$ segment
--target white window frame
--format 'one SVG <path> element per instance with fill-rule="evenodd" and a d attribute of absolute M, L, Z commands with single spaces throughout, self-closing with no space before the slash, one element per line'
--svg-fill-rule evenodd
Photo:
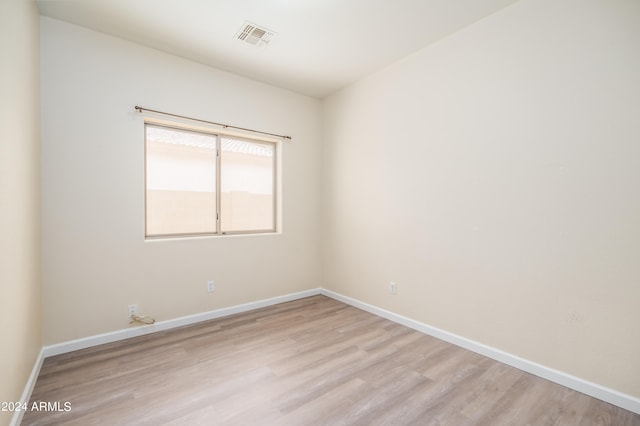
<path fill-rule="evenodd" d="M 276 139 L 255 137 L 254 135 L 247 135 L 235 132 L 229 132 L 217 129 L 211 129 L 204 127 L 153 119 L 145 119 L 144 125 L 144 240 L 155 240 L 210 237 L 241 235 L 255 235 L 276 234 L 280 233 L 281 213 L 280 195 L 281 191 L 280 179 L 281 173 L 280 165 L 281 151 L 281 141 Z M 216 192 L 216 232 L 203 232 L 160 234 L 148 234 L 147 227 L 147 126 L 152 126 L 216 137 L 216 154 L 215 158 L 216 164 L 216 180 L 215 184 Z M 273 161 L 273 216 L 272 227 L 267 229 L 236 231 L 222 231 L 221 227 L 222 221 L 222 207 L 221 176 L 222 172 L 221 163 L 221 138 L 227 138 L 259 144 L 268 144 L 273 145 L 274 152 Z"/>

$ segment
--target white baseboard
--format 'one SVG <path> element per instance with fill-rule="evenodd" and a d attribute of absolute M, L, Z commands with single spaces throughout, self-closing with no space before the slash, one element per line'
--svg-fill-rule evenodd
<path fill-rule="evenodd" d="M 20 399 L 21 406 L 27 406 L 31 397 L 34 388 L 41 368 L 45 357 L 43 347 L 40 351 L 38 356 L 35 361 L 34 365 L 31 372 Z M 15 411 L 9 426 L 18 426 L 22 421 L 24 415 L 24 411 Z"/>
<path fill-rule="evenodd" d="M 360 301 L 326 289 L 321 289 L 319 293 L 397 323 L 456 345 L 545 379 L 633 412 L 640 415 L 640 399 L 632 396 L 582 379 L 571 375 L 519 357 L 486 345 L 428 325 Z"/>
<path fill-rule="evenodd" d="M 43 347 L 44 356 L 48 357 L 86 348 L 148 334 L 222 317 L 253 310 L 281 303 L 295 300 L 320 294 L 321 290 L 318 288 L 276 297 L 206 312 L 158 322 L 154 324 L 124 329 L 52 345 Z"/>
<path fill-rule="evenodd" d="M 158 322 L 152 325 L 136 327 L 125 329 L 43 347 L 33 369 L 20 401 L 28 402 L 44 358 L 77 350 L 191 324 L 253 310 L 281 303 L 321 294 L 424 333 L 488 357 L 527 372 L 636 413 L 640 415 L 640 399 L 632 396 L 582 379 L 463 337 L 428 325 L 360 301 L 326 289 L 317 288 L 290 294 L 169 320 Z M 19 425 L 23 414 L 16 412 L 10 425 Z"/>

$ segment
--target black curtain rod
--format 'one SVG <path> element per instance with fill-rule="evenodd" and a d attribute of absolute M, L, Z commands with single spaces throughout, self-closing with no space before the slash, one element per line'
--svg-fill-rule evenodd
<path fill-rule="evenodd" d="M 292 140 L 291 136 L 280 135 L 256 130 L 240 127 L 199 119 L 166 112 L 159 111 L 138 106 L 133 107 L 139 112 L 146 111 L 155 113 L 189 120 L 194 121 L 220 126 L 224 128 L 228 128 L 262 134 L 281 138 L 285 140 Z"/>

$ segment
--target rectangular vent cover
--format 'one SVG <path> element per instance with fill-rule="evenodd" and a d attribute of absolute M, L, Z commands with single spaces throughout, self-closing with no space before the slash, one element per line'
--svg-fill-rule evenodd
<path fill-rule="evenodd" d="M 252 23 L 246 20 L 236 35 L 237 39 L 245 42 L 255 46 L 262 47 L 266 46 L 276 34 L 276 33 L 258 25 Z"/>

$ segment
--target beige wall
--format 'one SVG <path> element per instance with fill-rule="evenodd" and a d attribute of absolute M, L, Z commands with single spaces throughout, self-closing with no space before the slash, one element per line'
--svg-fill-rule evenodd
<path fill-rule="evenodd" d="M 42 171 L 44 343 L 48 345 L 128 327 L 127 304 L 138 303 L 140 312 L 164 320 L 319 287 L 319 234 L 317 229 L 320 182 L 319 161 L 320 101 L 289 92 L 52 19 L 42 17 L 43 105 L 43 156 Z M 133 109 L 135 105 L 293 136 L 293 142 L 282 145 L 282 233 L 278 235 L 220 237 L 144 242 L 144 119 Z M 206 281 L 215 280 L 216 292 L 206 293 Z"/>
<path fill-rule="evenodd" d="M 325 100 L 323 151 L 323 287 L 636 397 L 640 397 L 640 284 L 640 101 L 640 2 L 633 0 L 524 0 L 380 71 Z M 398 295 L 388 294 L 388 281 L 397 281 Z"/>
<path fill-rule="evenodd" d="M 550 1 L 524 0 L 335 94 L 324 102 L 324 123 L 318 120 L 320 102 L 47 18 L 42 18 L 43 97 L 42 248 L 44 343 L 51 344 L 126 327 L 126 304 L 138 303 L 143 313 L 167 319 L 316 287 L 324 287 L 562 371 L 640 397 L 640 344 L 636 336 L 640 320 L 640 253 L 635 248 L 640 236 L 638 183 L 640 70 L 640 12 L 637 0 Z M 295 136 L 293 143 L 283 145 L 283 235 L 144 242 L 143 133 L 141 117 L 132 110 L 136 104 Z M 19 208 L 2 211 L 4 234 L 3 253 L 1 313 L 6 345 L 2 344 L 2 399 L 18 398 L 40 346 L 37 239 L 37 72 L 36 12 L 31 2 L 2 2 L 2 53 L 9 49 L 18 57 L 2 80 L 3 129 L 14 133 L 2 139 L 2 193 Z M 398 295 L 390 296 L 386 285 L 392 280 L 398 282 Z M 216 280 L 216 293 L 207 295 L 204 283 Z M 318 178 L 323 155 L 323 178 Z M 323 185 L 321 211 L 319 186 Z"/>
<path fill-rule="evenodd" d="M 40 261 L 40 244 L 39 240 L 40 220 L 40 184 L 39 180 L 40 154 L 40 109 L 39 20 L 37 8 L 33 2 L 18 0 L 1 0 L 0 8 L 0 197 L 0 312 L 0 401 L 18 401 L 41 348 Z M 0 412 L 0 424 L 8 424 L 12 413 Z"/>

